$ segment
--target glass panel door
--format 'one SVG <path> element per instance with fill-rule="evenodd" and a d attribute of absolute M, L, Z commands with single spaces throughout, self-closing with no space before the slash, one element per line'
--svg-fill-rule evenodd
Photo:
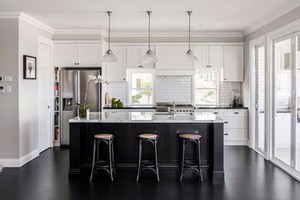
<path fill-rule="evenodd" d="M 296 95 L 296 101 L 295 99 L 296 107 L 296 118 L 295 122 L 296 126 L 295 130 L 296 132 L 296 169 L 299 173 L 300 171 L 300 33 L 298 34 L 297 35 L 295 44 L 296 54 L 295 52 L 296 60 L 296 71 L 295 69 L 296 75 L 296 89 L 295 87 Z"/>
<path fill-rule="evenodd" d="M 292 108 L 292 58 L 292 36 L 286 36 L 286 37 L 279 39 L 274 42 L 274 103 L 273 136 L 273 155 L 275 159 L 280 161 L 290 166 L 291 164 L 291 144 Z"/>
<path fill-rule="evenodd" d="M 264 154 L 265 150 L 265 58 L 265 51 L 264 42 L 263 44 L 256 46 L 255 51 L 256 75 L 256 105 L 255 103 L 256 109 L 256 149 Z"/>

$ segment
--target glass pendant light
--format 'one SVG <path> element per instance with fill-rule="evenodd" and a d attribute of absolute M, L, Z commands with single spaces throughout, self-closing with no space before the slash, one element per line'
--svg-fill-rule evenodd
<path fill-rule="evenodd" d="M 191 23 L 191 17 L 192 11 L 187 11 L 187 12 L 189 16 L 189 43 L 188 50 L 183 58 L 183 62 L 196 62 L 198 59 L 197 58 L 192 51 L 190 47 L 190 39 Z"/>
<path fill-rule="evenodd" d="M 103 62 L 116 62 L 118 61 L 116 57 L 113 53 L 111 49 L 110 48 L 110 16 L 112 12 L 111 11 L 107 11 L 107 13 L 109 17 L 109 27 L 108 32 L 109 36 L 108 41 L 108 49 L 106 53 L 103 57 Z"/>
<path fill-rule="evenodd" d="M 143 58 L 142 62 L 145 63 L 153 63 L 157 62 L 157 59 L 155 55 L 151 49 L 150 48 L 150 16 L 152 12 L 151 11 L 147 11 L 149 17 L 148 32 L 148 49 L 146 53 Z"/>

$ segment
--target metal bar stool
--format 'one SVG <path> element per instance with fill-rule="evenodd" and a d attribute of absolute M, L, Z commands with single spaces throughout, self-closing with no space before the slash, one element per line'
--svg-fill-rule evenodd
<path fill-rule="evenodd" d="M 113 182 L 114 178 L 113 176 L 116 172 L 115 171 L 114 152 L 113 141 L 115 136 L 111 134 L 107 133 L 100 133 L 102 134 L 98 134 L 94 135 L 93 157 L 90 179 L 91 182 L 93 177 L 93 176 L 96 171 L 102 169 L 106 171 L 110 174 L 111 179 Z M 103 142 L 108 145 L 109 156 L 108 160 L 100 160 L 99 157 L 99 151 L 100 143 Z"/>
<path fill-rule="evenodd" d="M 139 178 L 142 172 L 143 171 L 148 169 L 153 171 L 156 175 L 157 177 L 157 181 L 159 181 L 159 172 L 157 154 L 157 146 L 158 136 L 157 134 L 149 133 L 142 133 L 138 135 L 139 145 L 139 152 L 138 169 L 136 181 L 139 181 Z M 142 160 L 142 154 L 143 146 L 143 142 L 147 142 L 147 141 L 152 143 L 154 147 L 154 160 Z"/>
<path fill-rule="evenodd" d="M 180 173 L 180 180 L 181 182 L 184 175 L 184 171 L 187 169 L 191 169 L 196 171 L 201 179 L 201 181 L 203 181 L 201 163 L 201 159 L 200 144 L 201 138 L 202 136 L 198 134 L 184 133 L 179 135 L 182 145 L 181 154 Z M 194 142 L 196 145 L 196 158 L 193 160 L 186 160 L 185 157 L 185 152 L 186 144 L 190 142 Z"/>

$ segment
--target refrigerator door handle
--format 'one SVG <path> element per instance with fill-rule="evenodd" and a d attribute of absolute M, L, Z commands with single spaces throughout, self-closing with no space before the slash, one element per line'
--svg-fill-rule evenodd
<path fill-rule="evenodd" d="M 73 73 L 73 95 L 74 95 L 73 97 L 74 101 L 73 106 L 73 110 L 74 116 L 77 116 L 77 109 L 76 104 L 81 102 L 79 102 L 78 87 L 78 75 L 79 71 L 78 70 L 74 70 Z"/>

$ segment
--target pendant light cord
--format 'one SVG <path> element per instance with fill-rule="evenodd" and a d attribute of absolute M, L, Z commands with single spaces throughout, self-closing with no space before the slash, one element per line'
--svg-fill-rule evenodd
<path fill-rule="evenodd" d="M 187 12 L 189 16 L 189 46 L 188 50 L 190 50 L 190 36 L 191 22 L 191 15 L 192 11 L 187 11 Z"/>
<path fill-rule="evenodd" d="M 107 13 L 109 17 L 109 41 L 108 39 L 109 44 L 109 48 L 108 48 L 110 51 L 110 19 L 111 11 L 107 11 Z"/>
<path fill-rule="evenodd" d="M 149 17 L 148 18 L 148 50 L 150 50 L 150 19 L 151 11 L 147 11 Z"/>

